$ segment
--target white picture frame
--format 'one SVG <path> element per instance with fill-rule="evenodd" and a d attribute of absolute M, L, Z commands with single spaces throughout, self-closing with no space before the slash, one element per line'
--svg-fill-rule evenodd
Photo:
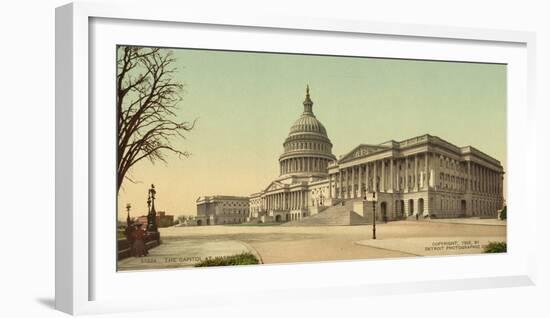
<path fill-rule="evenodd" d="M 56 309 L 73 314 L 83 314 L 193 306 L 208 306 L 228 304 L 235 301 L 275 302 L 387 294 L 530 285 L 535 282 L 535 252 L 534 247 L 536 218 L 535 193 L 525 189 L 536 184 L 536 165 L 526 165 L 526 158 L 535 157 L 534 82 L 535 60 L 534 56 L 535 34 L 530 32 L 475 29 L 361 21 L 295 18 L 286 16 L 228 16 L 185 10 L 177 5 L 159 8 L 138 4 L 134 6 L 118 6 L 114 3 L 104 4 L 74 3 L 56 9 Z M 186 28 L 196 41 L 211 41 L 225 29 L 238 39 L 239 32 L 251 32 L 259 36 L 310 36 L 337 41 L 340 37 L 350 41 L 391 41 L 396 46 L 378 46 L 377 56 L 487 62 L 487 56 L 509 64 L 508 125 L 508 206 L 522 211 L 522 216 L 510 215 L 508 226 L 509 252 L 503 255 L 380 260 L 204 269 L 190 274 L 190 270 L 123 273 L 110 272 L 114 246 L 102 248 L 111 238 L 94 236 L 101 221 L 92 212 L 98 205 L 110 203 L 92 199 L 98 194 L 98 186 L 109 188 L 108 175 L 99 176 L 98 171 L 107 166 L 97 162 L 98 145 L 109 136 L 94 129 L 98 119 L 110 112 L 91 107 L 99 99 L 114 99 L 106 92 L 91 94 L 91 90 L 101 89 L 95 80 L 109 78 L 114 69 L 100 66 L 111 63 L 95 49 L 112 47 L 113 43 L 181 47 L 181 43 L 170 42 L 178 28 Z M 135 294 L 123 295 L 116 288 L 134 280 L 137 276 L 153 285 L 158 297 L 144 299 Z M 255 49 L 289 51 L 276 42 L 271 46 L 260 41 L 225 42 L 219 40 L 214 46 L 223 49 Z M 192 293 L 170 288 L 162 293 L 162 281 L 168 279 L 185 281 Z M 302 47 L 307 52 L 339 53 L 340 48 L 320 47 Z M 423 268 L 431 270 L 412 277 L 404 272 L 405 268 L 418 272 Z M 411 48 L 408 52 L 396 51 L 404 42 Z M 200 34 L 202 28 L 208 28 L 209 35 Z M 138 32 L 128 32 L 129 28 L 140 28 Z M 452 49 L 465 48 L 460 54 Z M 215 297 L 223 292 L 225 297 Z M 131 297 L 134 301 L 123 301 Z"/>

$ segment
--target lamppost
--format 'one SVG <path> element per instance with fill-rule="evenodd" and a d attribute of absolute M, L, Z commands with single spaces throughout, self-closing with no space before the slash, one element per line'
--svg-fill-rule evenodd
<path fill-rule="evenodd" d="M 376 193 L 378 190 L 378 188 L 379 184 L 377 180 L 375 188 L 373 192 L 373 218 L 372 239 L 376 239 Z"/>
<path fill-rule="evenodd" d="M 373 195 L 373 222 L 372 235 L 372 239 L 376 239 L 376 193 L 374 190 Z"/>
<path fill-rule="evenodd" d="M 149 211 L 148 214 L 148 221 L 147 230 L 151 232 L 156 232 L 158 231 L 156 221 L 156 212 L 154 203 L 155 199 L 156 192 L 154 184 L 151 184 L 151 188 L 148 191 L 148 198 L 147 202 Z"/>
<path fill-rule="evenodd" d="M 127 226 L 130 226 L 131 224 L 130 214 L 131 204 L 129 203 L 128 202 L 126 206 L 127 212 Z"/>

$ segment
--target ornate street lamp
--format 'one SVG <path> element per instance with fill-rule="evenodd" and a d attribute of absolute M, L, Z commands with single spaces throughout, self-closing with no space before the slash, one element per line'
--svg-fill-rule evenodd
<path fill-rule="evenodd" d="M 154 184 L 151 184 L 151 188 L 148 191 L 148 198 L 147 202 L 148 206 L 148 210 L 149 210 L 147 218 L 148 219 L 147 230 L 151 232 L 157 232 L 158 230 L 156 222 L 156 212 L 154 203 L 155 199 L 156 192 Z"/>
<path fill-rule="evenodd" d="M 376 239 L 376 192 L 378 192 L 379 188 L 379 183 L 380 182 L 376 181 L 375 191 L 373 191 L 373 222 L 372 235 L 372 239 Z"/>
<path fill-rule="evenodd" d="M 129 203 L 128 202 L 126 206 L 127 212 L 127 226 L 130 226 L 131 224 L 130 214 L 131 204 Z"/>

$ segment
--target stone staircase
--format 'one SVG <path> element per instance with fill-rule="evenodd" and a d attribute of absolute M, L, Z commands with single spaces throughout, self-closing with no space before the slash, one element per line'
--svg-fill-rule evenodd
<path fill-rule="evenodd" d="M 351 225 L 368 224 L 367 220 L 358 214 L 352 211 L 352 201 L 344 201 L 345 204 L 338 203 L 337 205 L 331 206 L 319 213 L 302 219 L 285 223 L 281 226 L 301 226 L 334 225 Z"/>

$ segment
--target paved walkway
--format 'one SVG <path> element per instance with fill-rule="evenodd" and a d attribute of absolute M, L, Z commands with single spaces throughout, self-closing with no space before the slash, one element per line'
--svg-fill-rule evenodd
<path fill-rule="evenodd" d="M 196 264 L 208 258 L 223 257 L 249 252 L 255 254 L 258 258 L 258 254 L 247 244 L 243 242 L 230 240 L 220 241 L 190 240 L 163 240 L 162 244 L 150 250 L 148 256 L 142 257 L 131 257 L 118 262 L 118 271 L 133 270 L 162 269 L 167 268 L 192 267 Z"/>

